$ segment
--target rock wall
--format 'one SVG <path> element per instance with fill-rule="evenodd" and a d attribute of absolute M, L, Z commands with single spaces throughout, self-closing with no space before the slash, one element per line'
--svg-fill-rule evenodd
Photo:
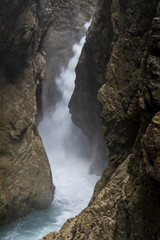
<path fill-rule="evenodd" d="M 159 197 L 160 189 L 159 163 L 160 159 L 160 81 L 160 66 L 159 62 L 160 50 L 160 36 L 159 1 L 144 0 L 124 1 L 115 0 L 109 1 L 105 0 L 99 1 L 93 24 L 89 30 L 86 44 L 82 52 L 81 58 L 77 70 L 76 88 L 70 104 L 74 122 L 78 125 L 88 134 L 92 133 L 93 112 L 96 116 L 96 108 L 97 104 L 96 97 L 97 92 L 101 107 L 102 127 L 104 131 L 104 135 L 108 150 L 109 163 L 102 175 L 101 179 L 97 182 L 93 196 L 87 208 L 74 218 L 67 221 L 58 233 L 54 232 L 43 238 L 48 240 L 52 239 L 63 240 L 61 239 L 80 240 L 84 239 L 111 240 L 138 240 L 142 239 L 156 240 L 160 239 L 160 201 Z M 100 75 L 98 75 L 97 65 L 100 65 Z M 83 113 L 83 115 L 78 115 L 76 108 Z M 94 103 L 92 106 L 91 98 Z M 81 106 L 85 106 L 83 110 Z"/>
<path fill-rule="evenodd" d="M 72 119 L 75 124 L 76 125 L 81 128 L 88 137 L 90 141 L 91 147 L 91 155 L 92 165 L 90 169 L 91 173 L 96 173 L 101 174 L 107 161 L 106 150 L 106 145 L 103 139 L 103 132 L 101 129 L 100 115 L 100 111 L 101 111 L 99 102 L 97 100 L 97 93 L 99 89 L 105 82 L 105 67 L 109 59 L 109 55 L 111 51 L 111 42 L 113 37 L 112 30 L 112 25 L 109 16 L 111 1 L 105 1 L 102 3 L 103 7 L 98 5 L 95 16 L 94 16 L 90 30 L 87 35 L 86 43 L 83 51 L 80 58 L 79 63 L 76 69 L 76 86 L 69 105 L 70 111 L 72 115 Z"/>
<path fill-rule="evenodd" d="M 51 5 L 50 1 L 45 1 L 45 7 L 43 1 L 37 1 L 31 0 L 27 1 L 19 0 L 17 1 L 13 0 L 12 3 L 6 1 L 0 4 L 0 95 L 0 184 L 0 224 L 4 224 L 28 213 L 35 209 L 40 209 L 48 206 L 52 202 L 54 190 L 50 168 L 47 157 L 40 138 L 37 131 L 36 122 L 36 118 L 38 105 L 41 101 L 38 90 L 45 75 L 46 62 L 41 49 L 41 42 L 46 32 L 46 27 L 52 19 Z"/>

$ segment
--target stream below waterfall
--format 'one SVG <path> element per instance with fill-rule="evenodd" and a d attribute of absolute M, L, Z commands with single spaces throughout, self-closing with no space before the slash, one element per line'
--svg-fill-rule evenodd
<path fill-rule="evenodd" d="M 56 187 L 54 200 L 48 209 L 38 211 L 34 211 L 30 214 L 17 220 L 12 223 L 0 228 L 0 240 L 37 240 L 52 231 L 58 231 L 66 220 L 78 214 L 82 209 L 86 207 L 92 195 L 95 183 L 98 179 L 98 176 L 88 174 L 90 165 L 89 156 L 85 147 L 88 145 L 87 140 L 80 130 L 72 124 L 71 117 L 69 113 L 68 104 L 74 88 L 75 70 L 81 51 L 85 41 L 85 37 L 78 43 L 73 46 L 73 51 L 74 55 L 70 60 L 66 69 L 63 69 L 60 76 L 56 80 L 57 87 L 61 94 L 61 99 L 57 102 L 53 112 L 49 116 L 45 115 L 42 121 L 39 125 L 39 131 L 48 156 L 52 171 L 53 177 L 53 181 Z"/>

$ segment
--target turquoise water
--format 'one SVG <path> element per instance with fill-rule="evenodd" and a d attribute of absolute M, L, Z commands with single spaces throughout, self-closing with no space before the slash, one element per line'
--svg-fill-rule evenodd
<path fill-rule="evenodd" d="M 84 163 L 84 169 L 81 165 L 71 169 L 74 171 L 63 172 L 65 171 L 63 169 L 55 170 L 55 180 L 58 174 L 57 182 L 55 182 L 56 186 L 56 190 L 55 199 L 49 208 L 45 210 L 37 211 L 33 212 L 27 216 L 20 219 L 4 227 L 0 231 L 0 240 L 37 240 L 41 238 L 45 235 L 52 231 L 58 231 L 63 224 L 67 219 L 72 217 L 78 214 L 83 208 L 87 206 L 89 200 L 92 194 L 93 188 L 98 178 L 97 176 L 89 175 L 88 174 L 85 167 L 87 167 Z"/>

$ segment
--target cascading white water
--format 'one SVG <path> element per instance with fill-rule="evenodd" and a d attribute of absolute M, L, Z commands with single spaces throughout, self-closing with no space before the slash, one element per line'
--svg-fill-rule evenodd
<path fill-rule="evenodd" d="M 45 116 L 39 127 L 39 131 L 43 141 L 46 151 L 48 155 L 53 175 L 53 180 L 56 187 L 55 197 L 53 203 L 47 210 L 35 211 L 27 216 L 20 219 L 0 229 L 0 240 L 37 240 L 52 231 L 58 231 L 63 224 L 68 218 L 73 217 L 86 207 L 93 192 L 93 188 L 98 178 L 97 176 L 89 175 L 88 172 L 90 163 L 87 157 L 86 150 L 83 154 L 83 149 L 80 149 L 80 140 L 87 145 L 87 140 L 80 130 L 73 125 L 71 119 L 68 108 L 68 103 L 74 88 L 75 68 L 83 45 L 85 41 L 85 37 L 81 39 L 80 43 L 73 46 L 73 50 L 74 56 L 70 60 L 66 69 L 63 69 L 61 75 L 56 80 L 57 86 L 62 95 L 61 99 L 57 103 L 53 113 L 49 116 Z"/>

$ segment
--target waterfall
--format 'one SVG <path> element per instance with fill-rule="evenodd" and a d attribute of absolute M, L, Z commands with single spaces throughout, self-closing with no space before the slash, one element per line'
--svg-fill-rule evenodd
<path fill-rule="evenodd" d="M 84 148 L 88 145 L 86 137 L 82 134 L 81 130 L 74 126 L 71 120 L 71 116 L 68 109 L 68 104 L 74 89 L 75 72 L 75 68 L 77 64 L 82 47 L 85 41 L 85 37 L 83 37 L 79 43 L 73 46 L 73 51 L 74 55 L 70 60 L 66 69 L 63 69 L 59 77 L 55 80 L 58 89 L 61 94 L 61 97 L 54 108 L 53 113 L 45 116 L 39 126 L 39 131 L 43 141 L 46 150 L 49 157 L 53 173 L 54 171 L 54 163 L 53 159 L 58 159 L 58 162 L 64 164 L 68 163 L 67 159 L 69 156 L 69 163 L 73 158 L 73 164 L 75 160 L 75 156 L 80 152 L 79 145 L 81 145 L 80 141 L 83 137 L 83 143 L 85 141 Z M 83 149 L 84 153 L 87 150 Z"/>
<path fill-rule="evenodd" d="M 74 88 L 75 72 L 75 68 L 85 40 L 84 36 L 79 43 L 73 46 L 73 56 L 70 60 L 66 69 L 62 69 L 60 76 L 56 79 L 56 83 L 61 95 L 61 96 L 54 109 L 53 113 L 44 116 L 43 120 L 39 126 L 39 132 L 42 138 L 50 163 L 53 175 L 53 180 L 56 187 L 54 201 L 48 209 L 39 211 L 34 211 L 30 214 L 0 229 L 1 240 L 37 240 L 52 231 L 58 231 L 66 220 L 78 214 L 82 209 L 86 207 L 92 195 L 94 186 L 98 178 L 97 176 L 88 174 L 89 167 L 90 163 L 88 157 L 87 147 L 88 143 L 86 138 L 80 130 L 72 124 L 71 117 L 69 113 L 68 104 Z M 89 23 L 84 27 L 88 27 Z"/>

